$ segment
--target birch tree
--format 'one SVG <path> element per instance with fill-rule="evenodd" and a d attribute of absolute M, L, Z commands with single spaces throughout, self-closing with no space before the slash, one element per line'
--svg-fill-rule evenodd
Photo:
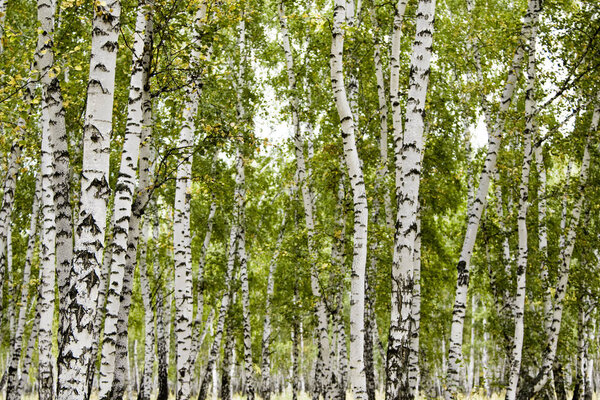
<path fill-rule="evenodd" d="M 433 25 L 435 13 L 435 1 L 420 1 L 417 12 L 417 26 L 412 51 L 404 137 L 401 143 L 395 135 L 397 168 L 400 162 L 400 170 L 396 172 L 396 182 L 401 182 L 397 200 L 398 206 L 396 221 L 396 231 L 394 243 L 394 263 L 392 271 L 392 278 L 401 295 L 401 302 L 395 302 L 392 311 L 388 344 L 386 397 L 390 399 L 401 398 L 415 398 L 416 385 L 409 383 L 410 340 L 415 326 L 412 309 L 415 262 L 415 246 L 417 235 L 417 220 L 421 165 L 421 156 L 424 146 L 423 132 L 424 128 L 424 114 L 430 65 L 432 55 Z"/>
<path fill-rule="evenodd" d="M 90 351 L 92 345 L 95 310 L 98 293 L 98 282 L 104 244 L 108 193 L 109 193 L 108 178 L 110 136 L 112 129 L 112 112 L 118 33 L 121 6 L 118 0 L 103 3 L 96 3 L 92 25 L 92 45 L 83 141 L 83 157 L 79 217 L 76 223 L 74 255 L 69 283 L 69 301 L 66 311 L 68 319 L 65 323 L 58 359 L 58 391 L 57 396 L 59 400 L 86 398 L 87 383 L 92 377 L 88 375 L 89 365 L 92 361 Z M 65 141 L 59 137 L 57 141 Z"/>
<path fill-rule="evenodd" d="M 517 286 L 513 310 L 515 325 L 514 337 L 506 398 L 508 400 L 516 399 L 517 386 L 521 370 L 521 363 L 524 329 L 524 320 L 526 288 L 526 273 L 528 261 L 528 234 L 526 220 L 529 203 L 529 177 L 532 159 L 532 138 L 535 133 L 536 126 L 535 115 L 536 102 L 535 98 L 536 78 L 536 50 L 537 14 L 534 18 L 528 50 L 528 65 L 527 69 L 528 81 L 525 103 L 526 123 L 524 134 L 523 165 L 519 190 L 518 231 L 518 239 L 519 243 L 518 250 L 516 282 Z"/>

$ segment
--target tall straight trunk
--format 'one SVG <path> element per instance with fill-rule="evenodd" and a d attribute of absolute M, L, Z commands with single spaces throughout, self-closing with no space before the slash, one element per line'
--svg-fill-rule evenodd
<path fill-rule="evenodd" d="M 190 196 L 189 192 L 193 154 L 192 149 L 195 126 L 194 120 L 197 113 L 198 105 L 201 89 L 198 85 L 197 77 L 190 76 L 186 92 L 186 97 L 183 114 L 184 121 L 181 129 L 178 143 L 183 159 L 177 171 L 175 196 L 174 237 L 175 282 L 175 320 L 177 387 L 177 400 L 188 400 L 191 395 L 191 373 L 192 319 L 193 315 L 191 261 L 190 210 Z M 194 26 L 200 28 L 206 19 L 207 7 L 205 2 L 201 2 L 195 16 Z M 193 45 L 191 64 L 193 68 L 197 66 L 200 54 L 200 37 L 195 37 Z"/>
<path fill-rule="evenodd" d="M 525 110 L 526 125 L 524 135 L 524 150 L 521 180 L 519 191 L 519 208 L 517 221 L 518 229 L 518 252 L 516 278 L 517 284 L 513 311 L 515 327 L 508 384 L 505 399 L 510 400 L 516 400 L 517 388 L 521 371 L 521 363 L 524 334 L 524 321 L 526 286 L 526 274 L 528 259 L 528 236 L 526 218 L 529 205 L 529 180 L 532 158 L 532 137 L 535 136 L 536 126 L 535 116 L 536 106 L 535 94 L 536 84 L 536 53 L 537 13 L 532 23 L 531 35 L 528 50 L 528 82 L 526 91 Z"/>
<path fill-rule="evenodd" d="M 120 303 L 117 324 L 117 337 L 114 376 L 110 397 L 115 400 L 122 398 L 125 390 L 125 378 L 128 355 L 128 324 L 132 293 L 134 272 L 137 261 L 137 251 L 140 238 L 141 224 L 142 217 L 150 200 L 151 184 L 150 179 L 152 173 L 151 169 L 152 159 L 151 138 L 153 122 L 152 115 L 152 101 L 150 93 L 150 64 L 153 29 L 153 5 L 143 5 L 143 16 L 146 20 L 144 30 L 140 31 L 143 35 L 143 48 L 141 57 L 142 83 L 140 94 L 142 118 L 140 122 L 141 127 L 140 136 L 141 140 L 139 154 L 139 175 L 138 184 L 134 194 L 128 233 L 122 291 L 119 301 Z M 146 251 L 144 246 L 141 251 Z"/>
<path fill-rule="evenodd" d="M 36 184 L 31 213 L 25 262 L 19 303 L 19 307 L 13 345 L 11 351 L 10 361 L 7 370 L 7 377 L 6 400 L 17 400 L 21 398 L 21 393 L 19 385 L 19 375 L 18 377 L 19 362 L 21 358 L 25 327 L 27 315 L 27 306 L 30 284 L 31 269 L 37 236 L 37 230 L 39 219 L 39 214 L 41 195 L 42 174 L 40 170 L 36 179 Z"/>
<path fill-rule="evenodd" d="M 39 364 L 38 368 L 39 380 L 39 400 L 50 400 L 54 398 L 54 387 L 52 365 L 52 327 L 54 318 L 55 282 L 56 265 L 55 250 L 56 235 L 54 194 L 52 181 L 53 149 L 53 133 L 49 126 L 49 119 L 47 115 L 47 111 L 43 111 L 44 115 L 41 152 L 42 152 L 41 168 L 42 182 L 41 213 L 42 217 L 41 236 L 41 257 L 40 266 L 41 274 L 39 299 L 40 309 L 40 324 L 38 340 L 39 344 Z"/>
<path fill-rule="evenodd" d="M 353 194 L 354 212 L 353 258 L 351 274 L 350 319 L 350 382 L 355 400 L 362 400 L 367 398 L 366 378 L 364 368 L 364 343 L 365 283 L 367 248 L 368 209 L 366 192 L 361 163 L 357 149 L 355 137 L 355 123 L 347 96 L 344 81 L 343 50 L 345 33 L 343 27 L 346 10 L 346 2 L 342 0 L 336 0 L 334 10 L 330 64 L 332 88 L 341 125 L 344 155 Z"/>
<path fill-rule="evenodd" d="M 254 400 L 255 392 L 254 373 L 252 351 L 252 341 L 250 317 L 250 298 L 248 277 L 246 243 L 246 219 L 245 215 L 246 193 L 244 147 L 247 132 L 242 129 L 236 156 L 236 182 L 238 186 L 235 199 L 238 213 L 238 240 L 237 247 L 240 277 L 242 301 L 242 313 L 244 360 L 244 374 L 246 386 L 246 394 L 249 400 Z M 246 115 L 242 97 L 242 91 L 246 85 L 245 81 L 246 45 L 246 31 L 245 16 L 242 14 L 238 28 L 238 46 L 240 57 L 235 86 L 237 101 L 236 107 L 238 123 L 243 126 L 251 124 Z"/>
<path fill-rule="evenodd" d="M 415 38 L 412 49 L 408 96 L 407 101 L 405 130 L 403 140 L 395 136 L 396 168 L 396 182 L 401 181 L 401 186 L 396 188 L 398 208 L 397 212 L 392 273 L 392 279 L 398 291 L 392 294 L 393 298 L 400 295 L 400 299 L 396 298 L 392 305 L 387 357 L 387 371 L 386 398 L 390 400 L 398 398 L 407 399 L 415 398 L 416 385 L 409 384 L 410 344 L 414 326 L 412 307 L 414 282 L 415 250 L 417 229 L 420 177 L 424 144 L 424 114 L 432 50 L 435 9 L 435 0 L 421 0 L 418 6 Z"/>
<path fill-rule="evenodd" d="M 108 182 L 110 146 L 110 138 L 112 130 L 112 115 L 120 14 L 121 8 L 119 0 L 111 0 L 95 4 L 95 13 L 92 24 L 91 56 L 83 140 L 83 163 L 81 177 L 81 187 L 79 217 L 76 226 L 75 247 L 68 289 L 69 296 L 65 311 L 68 316 L 64 323 L 62 341 L 58 357 L 58 400 L 79 400 L 87 397 L 86 382 L 92 378 L 89 373 L 92 356 L 90 351 L 92 346 L 102 253 L 104 245 L 108 198 L 110 190 Z"/>
<path fill-rule="evenodd" d="M 272 352 L 271 348 L 272 334 L 271 318 L 272 310 L 272 301 L 274 293 L 274 276 L 282 243 L 284 238 L 286 221 L 286 213 L 284 209 L 281 226 L 270 263 L 267 284 L 265 304 L 265 314 L 263 322 L 262 347 L 261 381 L 261 395 L 264 400 L 270 400 L 272 383 L 271 380 L 271 356 Z"/>
<path fill-rule="evenodd" d="M 42 94 L 51 133 L 55 139 L 53 145 L 53 180 L 56 209 L 55 221 L 56 225 L 56 250 L 57 274 L 59 294 L 59 332 L 62 332 L 66 319 L 67 294 L 69 286 L 69 274 L 73 255 L 71 206 L 69 201 L 70 193 L 70 180 L 68 142 L 65 123 L 63 100 L 59 77 L 59 73 L 55 70 L 54 59 L 54 23 L 57 4 L 56 0 L 38 0 L 37 15 L 41 30 L 39 31 L 35 63 L 42 83 Z M 62 334 L 58 334 L 58 340 L 61 344 Z"/>
<path fill-rule="evenodd" d="M 115 189 L 112 256 L 107 296 L 106 315 L 104 323 L 104 331 L 101 355 L 99 390 L 99 400 L 105 400 L 111 398 L 111 392 L 115 375 L 115 364 L 118 342 L 118 323 L 122 297 L 131 292 L 132 268 L 127 268 L 128 242 L 132 228 L 136 229 L 132 216 L 132 207 L 137 175 L 144 114 L 143 110 L 144 68 L 143 62 L 144 58 L 145 39 L 148 22 L 151 18 L 150 7 L 145 4 L 144 0 L 140 0 L 137 11 L 136 26 L 134 36 L 132 70 L 131 74 L 126 128 L 119 173 Z"/>
<path fill-rule="evenodd" d="M 556 353 L 559 335 L 562 319 L 563 303 L 566 292 L 569 277 L 571 256 L 572 256 L 582 208 L 585 197 L 585 190 L 589 174 L 591 159 L 590 153 L 591 141 L 598 129 L 598 125 L 600 120 L 600 105 L 595 105 L 589 133 L 583 155 L 579 177 L 578 193 L 580 193 L 580 197 L 574 205 L 571 212 L 570 226 L 566 227 L 564 246 L 560 247 L 559 262 L 559 274 L 554 296 L 554 306 L 549 331 L 550 335 L 548 338 L 546 347 L 543 354 L 542 364 L 540 369 L 532 384 L 525 387 L 519 392 L 518 399 L 527 399 L 541 391 L 548 379 L 556 358 Z"/>
<path fill-rule="evenodd" d="M 448 361 L 448 370 L 446 379 L 447 389 L 445 395 L 446 399 L 455 399 L 457 395 L 460 366 L 462 358 L 462 347 L 467 295 L 469 280 L 470 262 L 482 214 L 487 202 L 487 196 L 489 188 L 491 175 L 495 169 L 502 134 L 507 112 L 511 102 L 524 58 L 525 44 L 531 35 L 532 21 L 539 12 L 538 0 L 529 0 L 528 9 L 524 18 L 518 43 L 501 97 L 498 117 L 492 131 L 488 133 L 488 151 L 480 178 L 477 193 L 472 204 L 469 208 L 468 223 L 457 268 L 457 281 L 453 311 Z"/>
<path fill-rule="evenodd" d="M 317 323 L 317 356 L 315 372 L 315 394 L 321 393 L 326 397 L 324 388 L 331 379 L 331 370 L 329 356 L 329 346 L 327 313 L 319 282 L 319 276 L 316 261 L 316 253 L 314 241 L 315 229 L 315 205 L 314 198 L 307 175 L 306 161 L 304 154 L 304 140 L 301 134 L 299 116 L 299 100 L 297 92 L 296 79 L 294 68 L 294 61 L 290 43 L 286 17 L 283 3 L 279 5 L 279 16 L 288 80 L 288 87 L 291 93 L 290 103 L 292 114 L 292 122 L 294 133 L 294 141 L 297 179 L 301 192 L 305 216 L 305 222 L 307 230 L 307 240 L 308 254 L 311 272 L 311 288 L 312 294 L 315 299 L 315 311 Z"/>

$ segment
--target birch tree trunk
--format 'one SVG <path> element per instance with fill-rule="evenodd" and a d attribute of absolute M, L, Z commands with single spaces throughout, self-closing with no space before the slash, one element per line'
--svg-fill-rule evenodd
<path fill-rule="evenodd" d="M 344 0 L 336 0 L 334 8 L 331 53 L 330 64 L 332 88 L 341 125 L 345 160 L 352 189 L 354 206 L 354 250 L 351 277 L 350 322 L 350 381 L 355 400 L 362 400 L 367 398 L 366 378 L 364 368 L 364 344 L 365 282 L 367 247 L 368 210 L 366 192 L 361 163 L 358 155 L 355 138 L 355 124 L 347 96 L 344 81 L 343 52 L 344 38 L 344 24 L 346 9 L 346 4 Z"/>
<path fill-rule="evenodd" d="M 106 315 L 104 323 L 104 332 L 101 357 L 99 388 L 99 400 L 110 399 L 116 372 L 115 365 L 118 344 L 119 314 L 121 308 L 121 298 L 124 296 L 130 299 L 133 264 L 127 265 L 128 242 L 131 236 L 131 230 L 137 228 L 132 213 L 133 196 L 135 191 L 143 121 L 143 114 L 144 67 L 143 63 L 146 31 L 150 19 L 149 8 L 143 0 L 138 3 L 135 34 L 134 35 L 132 70 L 129 95 L 126 130 L 121 159 L 121 163 L 115 191 L 112 257 L 107 296 Z"/>
<path fill-rule="evenodd" d="M 291 93 L 290 103 L 292 114 L 292 122 L 294 133 L 294 140 L 297 178 L 301 193 L 303 203 L 307 233 L 308 256 L 311 267 L 311 288 L 312 294 L 316 301 L 315 310 L 317 322 L 317 356 L 315 372 L 316 393 L 322 393 L 324 397 L 328 397 L 321 385 L 331 381 L 331 374 L 327 313 L 319 282 L 314 241 L 315 229 L 314 215 L 315 211 L 314 197 L 308 180 L 304 152 L 304 141 L 300 129 L 299 114 L 299 100 L 296 85 L 296 75 L 294 69 L 294 61 L 291 48 L 283 2 L 279 5 L 279 17 L 288 78 L 288 87 Z"/>
<path fill-rule="evenodd" d="M 54 65 L 54 24 L 57 4 L 56 0 L 38 0 L 37 16 L 41 29 L 39 33 L 35 61 L 36 68 L 40 75 L 40 80 L 42 84 L 42 95 L 51 133 L 53 140 L 53 177 L 52 181 L 55 199 L 56 209 L 55 221 L 56 225 L 56 262 L 59 296 L 59 332 L 62 332 L 66 319 L 67 292 L 69 287 L 69 273 L 73 255 L 71 207 L 69 199 L 70 195 L 70 180 L 68 142 L 65 123 L 62 93 L 59 78 L 59 74 Z M 59 344 L 62 339 L 62 334 L 58 334 Z"/>
<path fill-rule="evenodd" d="M 143 48 L 140 62 L 142 70 L 142 82 L 140 96 L 142 118 L 140 122 L 139 177 L 139 182 L 135 191 L 132 204 L 126 250 L 122 292 L 120 296 L 120 304 L 117 323 L 117 337 L 114 377 L 110 397 L 115 400 L 122 398 L 126 387 L 125 377 L 128 366 L 128 324 L 135 266 L 137 262 L 137 251 L 140 238 L 141 219 L 150 200 L 151 184 L 150 180 L 152 151 L 150 146 L 153 122 L 152 117 L 152 100 L 150 94 L 150 85 L 149 81 L 151 52 L 153 29 L 153 3 L 143 4 L 141 12 L 146 20 L 144 30 L 139 32 L 139 36 L 143 35 Z M 141 255 L 146 250 L 143 246 Z M 142 257 L 140 262 L 145 262 Z"/>
<path fill-rule="evenodd" d="M 39 400 L 52 400 L 54 396 L 54 389 L 52 365 L 52 326 L 54 318 L 55 284 L 56 263 L 55 252 L 55 241 L 56 237 L 54 196 L 52 180 L 53 150 L 53 142 L 52 131 L 49 126 L 50 122 L 46 111 L 42 112 L 46 114 L 43 119 L 42 150 L 41 170 L 42 180 L 41 214 L 42 214 L 40 270 L 41 271 L 39 302 L 40 306 L 39 337 L 39 364 L 38 368 L 39 380 Z"/>
<path fill-rule="evenodd" d="M 178 145 L 182 153 L 183 161 L 178 168 L 175 195 L 174 240 L 175 274 L 175 308 L 176 312 L 175 321 L 177 380 L 177 400 L 188 400 L 191 395 L 191 373 L 192 319 L 193 315 L 192 292 L 191 257 L 190 214 L 190 195 L 188 191 L 190 185 L 192 161 L 193 157 L 192 149 L 195 126 L 194 121 L 197 111 L 201 88 L 192 75 L 188 82 L 183 118 L 184 122 L 180 132 Z M 201 2 L 195 17 L 194 26 L 199 28 L 206 19 L 207 6 L 205 2 Z M 193 44 L 191 63 L 194 67 L 198 65 L 200 46 L 200 38 L 196 37 Z"/>
<path fill-rule="evenodd" d="M 424 114 L 429 75 L 430 63 L 432 55 L 433 25 L 435 13 L 435 0 L 419 1 L 417 13 L 417 26 L 412 51 L 406 114 L 406 125 L 403 139 L 399 139 L 395 130 L 396 156 L 396 182 L 401 181 L 401 186 L 396 188 L 398 205 L 394 246 L 394 261 L 392 269 L 392 279 L 398 292 L 392 293 L 392 297 L 402 296 L 393 300 L 388 343 L 386 396 L 388 400 L 399 398 L 404 399 L 414 399 L 416 386 L 409 383 L 410 343 L 415 323 L 413 319 L 412 300 L 414 283 L 415 251 L 417 228 L 421 161 L 424 145 Z"/>
<path fill-rule="evenodd" d="M 83 143 L 84 143 L 79 216 L 76 227 L 75 249 L 69 283 L 69 302 L 65 311 L 68 316 L 63 331 L 63 336 L 58 358 L 58 400 L 77 400 L 86 398 L 87 381 L 92 379 L 88 372 L 92 357 L 90 350 L 92 346 L 100 270 L 105 234 L 108 195 L 110 191 L 108 181 L 110 135 L 112 130 L 112 117 L 114 84 L 121 5 L 118 0 L 95 3 L 95 13 L 92 24 L 92 45 Z"/>
<path fill-rule="evenodd" d="M 36 179 L 36 185 L 31 213 L 30 226 L 28 233 L 28 240 L 21 290 L 17 320 L 14 339 L 14 345 L 12 346 L 10 360 L 7 370 L 7 379 L 6 400 L 17 400 L 21 398 L 20 381 L 18 372 L 22 351 L 27 313 L 27 304 L 29 295 L 31 270 L 35 246 L 37 238 L 37 229 L 39 221 L 39 213 L 41 194 L 42 175 L 40 170 Z"/>
<path fill-rule="evenodd" d="M 528 236 L 526 220 L 529 203 L 529 179 L 532 157 L 532 138 L 535 134 L 536 128 L 535 114 L 536 110 L 535 90 L 536 86 L 536 51 L 537 13 L 532 22 L 531 34 L 528 51 L 528 66 L 527 70 L 528 80 L 525 103 L 526 123 L 524 135 L 524 150 L 521 180 L 519 191 L 518 232 L 518 252 L 516 281 L 517 279 L 517 288 L 514 300 L 514 307 L 513 311 L 515 327 L 508 386 L 505 398 L 509 400 L 516 400 L 517 387 L 521 370 L 521 362 L 524 333 L 524 320 L 526 288 L 526 274 L 528 259 Z"/>
<path fill-rule="evenodd" d="M 270 400 L 272 383 L 271 382 L 271 350 L 272 332 L 271 321 L 272 307 L 271 305 L 274 292 L 274 276 L 278 261 L 279 255 L 285 232 L 286 218 L 286 213 L 284 209 L 281 226 L 269 267 L 269 271 L 267 280 L 267 284 L 265 304 L 265 313 L 263 325 L 262 346 L 262 355 L 261 376 L 262 380 L 261 387 L 261 395 L 264 400 Z"/>
<path fill-rule="evenodd" d="M 462 346 L 467 294 L 469 279 L 470 261 L 482 213 L 486 205 L 491 175 L 496 167 L 496 162 L 507 111 L 511 102 L 524 57 L 524 47 L 531 34 L 532 22 L 539 12 L 537 0 L 529 0 L 527 13 L 524 17 L 518 46 L 515 52 L 505 85 L 503 89 L 499 110 L 500 115 L 497 119 L 492 132 L 488 132 L 488 151 L 473 204 L 469 208 L 469 213 L 467 227 L 457 268 L 457 281 L 450 338 L 448 362 L 446 399 L 455 399 L 458 387 L 460 365 L 462 358 Z"/>

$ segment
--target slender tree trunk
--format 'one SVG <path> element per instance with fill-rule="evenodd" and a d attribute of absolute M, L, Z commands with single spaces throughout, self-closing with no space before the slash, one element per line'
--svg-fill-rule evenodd
<path fill-rule="evenodd" d="M 280 230 L 272 257 L 270 262 L 267 283 L 265 306 L 265 313 L 263 325 L 262 346 L 262 356 L 261 375 L 262 379 L 261 388 L 261 395 L 264 400 L 270 400 L 272 383 L 271 380 L 271 356 L 272 352 L 271 348 L 272 334 L 271 320 L 272 306 L 271 307 L 274 291 L 274 277 L 279 255 L 285 232 L 286 218 L 286 213 L 284 209 Z"/>
<path fill-rule="evenodd" d="M 491 175 L 496 167 L 496 162 L 507 111 L 510 105 L 511 101 L 524 58 L 524 47 L 531 34 L 532 22 L 539 11 L 537 0 L 529 0 L 527 13 L 524 18 L 518 46 L 513 58 L 511 67 L 502 93 L 498 118 L 492 132 L 489 132 L 488 152 L 480 178 L 478 189 L 473 203 L 469 208 L 469 213 L 467 227 L 457 268 L 457 281 L 449 348 L 446 399 L 455 399 L 458 387 L 459 367 L 462 357 L 462 349 L 464 322 L 466 306 L 467 291 L 469 280 L 470 261 L 481 217 L 486 204 Z"/>
<path fill-rule="evenodd" d="M 70 195 L 70 180 L 68 142 L 65 124 L 63 100 L 59 77 L 54 65 L 54 24 L 57 2 L 53 0 L 38 0 L 38 19 L 41 28 L 38 38 L 36 57 L 35 61 L 42 85 L 42 95 L 51 132 L 53 139 L 53 180 L 56 209 L 56 252 L 57 274 L 59 293 L 59 332 L 61 332 L 66 320 L 67 293 L 69 285 L 69 274 L 73 252 L 71 207 L 69 199 Z M 58 340 L 61 344 L 62 334 L 58 334 Z"/>
<path fill-rule="evenodd" d="M 193 314 L 192 293 L 191 258 L 190 213 L 190 196 L 189 192 L 193 154 L 192 150 L 195 125 L 194 120 L 197 112 L 201 89 L 197 77 L 193 76 L 189 77 L 183 116 L 184 122 L 180 133 L 178 146 L 181 150 L 183 160 L 178 169 L 175 196 L 174 244 L 175 268 L 175 308 L 176 312 L 175 321 L 177 380 L 177 400 L 189 399 L 191 395 L 192 352 L 192 318 Z M 201 27 L 206 19 L 207 6 L 205 2 L 201 2 L 195 16 L 194 27 Z M 194 39 L 191 61 L 193 68 L 198 65 L 200 54 L 200 36 Z"/>
<path fill-rule="evenodd" d="M 535 118 L 536 104 L 535 96 L 536 82 L 536 51 L 537 13 L 532 22 L 531 34 L 528 51 L 528 82 L 525 101 L 526 123 L 524 135 L 524 151 L 521 182 L 519 190 L 518 234 L 518 253 L 516 278 L 517 282 L 517 288 L 514 301 L 514 317 L 515 327 L 508 386 L 505 398 L 509 400 L 516 400 L 517 388 L 521 371 L 521 363 L 524 334 L 524 320 L 526 288 L 526 274 L 528 258 L 528 236 L 526 220 L 529 203 L 529 180 L 532 158 L 532 138 L 535 134 L 536 126 Z"/>
<path fill-rule="evenodd" d="M 397 291 L 392 290 L 392 309 L 388 342 L 387 367 L 386 399 L 390 400 L 398 398 L 407 399 L 415 398 L 416 385 L 409 383 L 410 345 L 414 324 L 412 308 L 414 282 L 415 250 L 417 227 L 421 162 L 424 145 L 424 114 L 432 49 L 433 31 L 433 24 L 435 12 L 435 0 L 419 2 L 417 13 L 417 29 L 412 49 L 411 68 L 406 114 L 406 125 L 403 139 L 398 137 L 398 131 L 394 130 L 396 149 L 396 183 L 401 182 L 401 186 L 396 188 L 398 204 L 392 273 L 393 286 Z"/>
<path fill-rule="evenodd" d="M 355 123 L 346 93 L 344 78 L 343 56 L 344 30 L 343 26 L 346 10 L 345 0 L 336 0 L 334 11 L 330 65 L 331 71 L 331 79 L 336 106 L 341 124 L 345 161 L 350 179 L 353 194 L 354 208 L 354 250 L 351 277 L 350 322 L 350 381 L 355 400 L 362 400 L 367 398 L 366 378 L 364 368 L 364 346 L 365 282 L 367 247 L 368 205 L 365 186 L 361 164 L 357 150 L 355 138 Z"/>
<path fill-rule="evenodd" d="M 131 231 L 136 229 L 135 222 L 132 217 L 133 196 L 135 191 L 143 121 L 144 59 L 145 35 L 151 15 L 148 7 L 143 0 L 138 3 L 136 26 L 133 47 L 133 56 L 128 107 L 128 116 L 119 174 L 115 192 L 112 256 L 107 296 L 106 315 L 104 323 L 104 331 L 101 358 L 99 389 L 99 399 L 104 400 L 114 398 L 111 394 L 116 379 L 116 388 L 123 387 L 123 380 L 116 369 L 115 362 L 122 359 L 116 356 L 118 351 L 119 341 L 119 324 L 120 310 L 127 307 L 121 307 L 121 299 L 130 300 L 133 263 L 127 264 L 128 243 L 131 237 Z M 122 397 L 122 393 L 117 393 L 116 397 Z"/>
<path fill-rule="evenodd" d="M 53 148 L 53 133 L 49 126 L 47 111 L 43 111 L 44 115 L 43 120 L 41 173 L 42 179 L 41 216 L 42 214 L 40 268 L 41 272 L 39 302 L 40 306 L 40 324 L 38 340 L 39 344 L 39 364 L 38 368 L 39 380 L 39 400 L 50 400 L 54 398 L 54 387 L 52 365 L 52 327 L 54 319 L 55 283 L 56 264 L 55 251 L 56 236 L 54 195 L 52 182 Z"/>
<path fill-rule="evenodd" d="M 42 175 L 40 170 L 37 176 L 30 221 L 30 227 L 28 233 L 28 241 L 20 295 L 19 308 L 13 346 L 12 345 L 10 360 L 7 370 L 7 379 L 6 400 L 17 400 L 21 398 L 20 381 L 18 372 L 20 359 L 21 359 L 27 313 L 27 305 L 29 296 L 31 269 L 36 241 L 37 241 L 37 229 L 39 221 L 39 213 L 41 194 Z"/>
<path fill-rule="evenodd" d="M 64 312 L 68 315 L 63 331 L 63 336 L 58 358 L 58 400 L 78 400 L 87 398 L 87 381 L 92 379 L 89 373 L 92 361 L 91 347 L 92 347 L 102 252 L 104 246 L 107 205 L 110 190 L 108 183 L 110 133 L 112 129 L 112 118 L 114 83 L 121 5 L 118 0 L 96 3 L 92 27 L 92 46 L 84 134 L 84 143 L 79 216 L 76 227 L 75 249 L 69 283 L 69 301 Z"/>

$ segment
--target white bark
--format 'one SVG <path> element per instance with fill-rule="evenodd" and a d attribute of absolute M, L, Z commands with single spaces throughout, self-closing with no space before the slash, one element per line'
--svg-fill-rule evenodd
<path fill-rule="evenodd" d="M 119 20 L 121 8 L 119 0 L 110 0 L 106 2 L 96 3 L 92 27 L 91 57 L 83 139 L 83 159 L 79 216 L 76 226 L 75 248 L 69 284 L 69 301 L 66 312 L 68 317 L 63 328 L 63 335 L 58 362 L 59 373 L 58 400 L 77 400 L 85 398 L 87 381 L 92 378 L 88 373 L 92 355 L 90 351 L 92 347 L 100 271 L 104 241 L 109 189 L 108 182 L 110 136 L 112 129 L 112 119 L 114 84 L 119 28 Z"/>
<path fill-rule="evenodd" d="M 38 338 L 39 344 L 39 394 L 40 400 L 50 400 L 54 398 L 52 362 L 52 326 L 54 318 L 55 284 L 55 276 L 56 266 L 55 249 L 56 237 L 54 196 L 52 180 L 53 150 L 52 146 L 53 142 L 52 132 L 49 126 L 49 119 L 46 114 L 43 120 L 42 149 L 41 171 L 42 182 L 41 213 L 42 217 L 41 236 L 41 258 L 40 267 L 41 273 L 39 302 L 40 308 L 39 334 Z"/>
<path fill-rule="evenodd" d="M 344 155 L 353 194 L 354 210 L 354 250 L 351 277 L 350 314 L 350 382 L 354 398 L 360 400 L 367 398 L 366 378 L 364 368 L 364 342 L 365 280 L 367 249 L 367 237 L 368 211 L 366 191 L 361 164 L 358 154 L 355 137 L 355 123 L 346 92 L 344 81 L 343 52 L 344 38 L 344 30 L 343 26 L 346 10 L 345 0 L 336 0 L 334 8 L 331 53 L 330 63 L 332 87 L 336 106 L 340 120 L 342 133 Z"/>
<path fill-rule="evenodd" d="M 135 191 L 143 121 L 142 96 L 144 81 L 144 73 L 143 62 L 145 42 L 145 33 L 150 17 L 147 6 L 141 0 L 138 5 L 133 47 L 133 56 L 125 137 L 121 157 L 121 163 L 115 191 L 114 210 L 114 220 L 111 265 L 109 279 L 101 359 L 99 387 L 99 399 L 104 400 L 109 398 L 115 375 L 115 356 L 117 352 L 119 311 L 121 307 L 121 297 L 128 292 L 124 286 L 124 279 L 127 261 L 128 241 L 132 219 L 132 212 L 133 196 Z"/>
<path fill-rule="evenodd" d="M 177 399 L 182 400 L 190 399 L 191 393 L 191 378 L 192 324 L 193 312 L 192 293 L 191 256 L 190 216 L 190 196 L 189 192 L 193 154 L 192 150 L 195 121 L 201 89 L 192 75 L 188 81 L 186 97 L 183 114 L 184 121 L 180 133 L 178 145 L 184 161 L 178 167 L 175 196 L 174 244 L 175 270 L 175 308 L 176 312 L 175 321 L 177 385 Z M 200 27 L 206 19 L 207 6 L 205 2 L 201 2 L 195 16 L 194 27 Z M 200 46 L 200 37 L 195 37 L 193 45 L 191 64 L 194 68 L 198 65 Z"/>
<path fill-rule="evenodd" d="M 396 187 L 398 209 L 397 211 L 392 272 L 392 281 L 396 291 L 392 290 L 392 306 L 388 344 L 386 396 L 389 400 L 399 398 L 412 399 L 416 397 L 416 385 L 409 382 L 410 341 L 413 334 L 419 334 L 412 328 L 416 328 L 412 310 L 415 260 L 415 246 L 417 237 L 419 192 L 422 157 L 424 146 L 424 113 L 432 53 L 433 25 L 436 0 L 421 0 L 418 6 L 415 38 L 412 49 L 410 74 L 406 113 L 406 124 L 403 138 L 399 138 L 396 129 L 394 133 L 396 160 L 396 183 L 401 185 Z"/>
<path fill-rule="evenodd" d="M 511 66 L 502 94 L 499 110 L 500 114 L 492 131 L 488 133 L 488 150 L 474 202 L 469 208 L 469 213 L 467 227 L 457 268 L 457 281 L 450 339 L 448 365 L 446 399 L 452 399 L 456 398 L 462 351 L 463 334 L 469 276 L 470 262 L 482 214 L 486 205 L 491 175 L 496 167 L 496 162 L 507 111 L 511 102 L 524 57 L 524 45 L 530 36 L 533 19 L 539 11 L 536 0 L 529 0 L 527 13 L 524 18 L 518 46 L 513 58 Z"/>
<path fill-rule="evenodd" d="M 525 108 L 526 125 L 524 135 L 524 150 L 521 180 L 519 191 L 519 207 L 517 223 L 518 227 L 518 253 L 516 278 L 517 288 L 514 300 L 514 306 L 513 310 L 515 327 L 508 386 L 505 398 L 509 400 L 515 400 L 521 368 L 521 362 L 524 333 L 524 320 L 526 288 L 526 274 L 528 259 L 528 234 L 526 220 L 529 203 L 529 180 L 532 158 L 532 137 L 535 133 L 536 127 L 535 115 L 536 105 L 535 95 L 536 83 L 536 53 L 537 13 L 533 20 L 528 51 L 528 82 L 526 91 Z"/>

